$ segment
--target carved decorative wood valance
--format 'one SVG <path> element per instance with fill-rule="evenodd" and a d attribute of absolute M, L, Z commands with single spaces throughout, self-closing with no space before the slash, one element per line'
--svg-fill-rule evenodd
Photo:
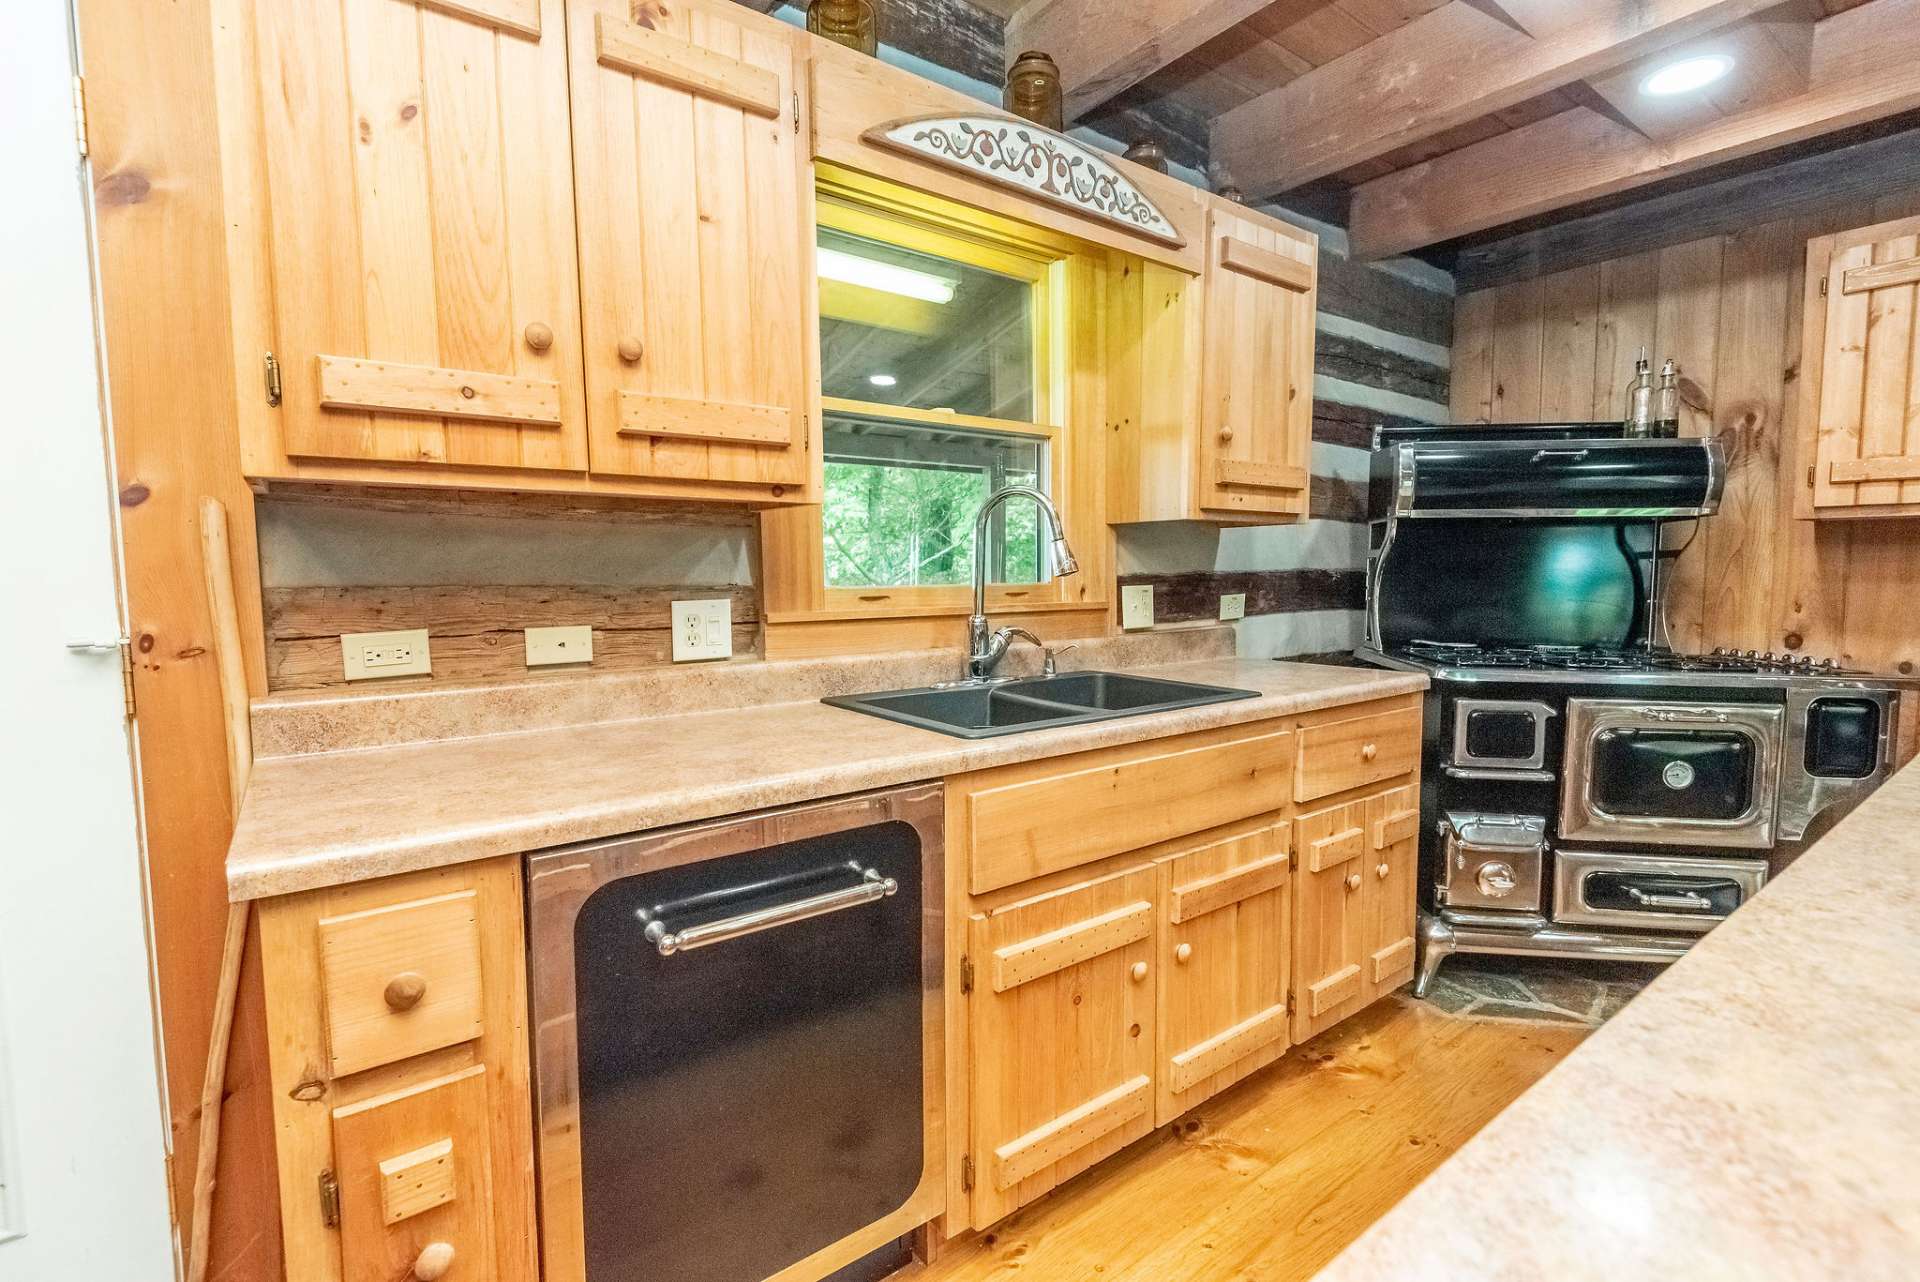
<path fill-rule="evenodd" d="M 863 133 L 864 140 L 990 181 L 1179 248 L 1186 241 L 1152 200 L 1102 154 L 1070 138 L 1024 121 L 984 116 L 929 116 L 878 126 Z"/>

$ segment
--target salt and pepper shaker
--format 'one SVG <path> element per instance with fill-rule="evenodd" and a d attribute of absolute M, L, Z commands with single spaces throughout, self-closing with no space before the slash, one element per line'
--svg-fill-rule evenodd
<path fill-rule="evenodd" d="M 1627 413 L 1624 422 L 1625 436 L 1639 438 L 1652 437 L 1654 428 L 1654 390 L 1650 363 L 1644 347 L 1642 347 L 1635 365 L 1635 376 L 1628 390 Z"/>
<path fill-rule="evenodd" d="M 1680 394 L 1678 385 L 1679 373 L 1677 364 L 1670 356 L 1664 363 L 1656 392 L 1652 435 L 1670 439 L 1679 437 L 1679 418 Z"/>

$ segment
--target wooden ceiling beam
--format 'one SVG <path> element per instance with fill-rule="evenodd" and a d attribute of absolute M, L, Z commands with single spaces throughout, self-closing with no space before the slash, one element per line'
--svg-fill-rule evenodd
<path fill-rule="evenodd" d="M 1228 112 L 1214 122 L 1210 155 L 1231 172 L 1248 197 L 1266 197 L 1347 168 L 1759 12 L 1780 0 L 1586 0 L 1548 5 L 1542 0 L 1497 0 L 1498 10 L 1512 21 L 1492 16 L 1478 0 L 1455 0 L 1354 51 Z"/>
<path fill-rule="evenodd" d="M 1118 0 L 1028 0 L 1006 21 L 1005 54 L 1009 68 L 1021 52 L 1034 49 L 1048 53 L 1060 67 L 1065 113 L 1068 123 L 1273 4 L 1273 0 L 1146 0 L 1142 3 Z M 1332 0 L 1281 0 L 1282 4 L 1308 10 L 1329 4 Z"/>
<path fill-rule="evenodd" d="M 1920 0 L 1876 0 L 1820 21 L 1815 29 L 1808 91 L 1720 119 L 1679 137 L 1655 141 L 1584 106 L 1366 183 L 1354 189 L 1350 238 L 1355 256 L 1374 258 L 1389 256 L 1585 202 L 1920 107 Z"/>

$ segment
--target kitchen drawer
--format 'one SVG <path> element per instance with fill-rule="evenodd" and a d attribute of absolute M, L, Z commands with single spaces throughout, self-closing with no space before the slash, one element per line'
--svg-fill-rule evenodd
<path fill-rule="evenodd" d="M 322 992 L 332 1077 L 339 1077 L 472 1039 L 481 1035 L 483 1005 L 477 891 L 468 889 L 318 919 Z"/>
<path fill-rule="evenodd" d="M 1421 743 L 1421 713 L 1417 706 L 1303 727 L 1298 733 L 1298 768 L 1295 775 L 1295 801 L 1307 801 L 1410 773 L 1418 763 Z"/>
<path fill-rule="evenodd" d="M 951 789 L 960 793 L 971 892 L 979 894 L 1114 855 L 1279 809 L 1287 803 L 1287 781 L 1292 770 L 1292 734 L 1267 724 L 1090 752 L 1066 759 L 1024 764 L 961 779 Z"/>
<path fill-rule="evenodd" d="M 492 1215 L 488 1083 L 485 1066 L 477 1065 L 333 1110 L 334 1174 L 338 1192 L 342 1282 L 389 1282 L 401 1278 L 440 1278 L 447 1282 L 488 1282 L 496 1277 Z"/>

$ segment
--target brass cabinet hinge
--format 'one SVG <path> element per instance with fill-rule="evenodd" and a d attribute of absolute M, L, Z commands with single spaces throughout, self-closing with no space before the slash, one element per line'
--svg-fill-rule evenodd
<path fill-rule="evenodd" d="M 1809 489 L 1815 488 L 1816 484 L 1816 465 L 1810 464 L 1806 470 L 1806 484 Z"/>
<path fill-rule="evenodd" d="M 88 126 L 84 80 L 80 75 L 74 75 L 71 79 L 76 144 L 79 157 L 83 159 L 89 156 Z"/>
<path fill-rule="evenodd" d="M 974 1163 L 971 1155 L 964 1155 L 961 1160 L 961 1187 L 963 1191 L 969 1192 L 973 1190 L 974 1184 Z"/>
<path fill-rule="evenodd" d="M 797 137 L 800 133 L 800 102 L 797 90 L 792 93 L 793 117 L 793 131 Z"/>
<path fill-rule="evenodd" d="M 318 1186 L 323 1222 L 326 1227 L 337 1227 L 340 1222 L 340 1191 L 337 1179 L 332 1169 L 324 1169 L 318 1177 Z"/>
<path fill-rule="evenodd" d="M 134 675 L 133 650 L 130 641 L 122 640 L 119 645 L 125 716 L 130 720 L 136 716 L 136 701 Z"/>
<path fill-rule="evenodd" d="M 1819 283 L 1819 293 L 1821 297 L 1827 297 L 1829 293 L 1829 283 L 1827 278 L 1823 277 Z"/>
<path fill-rule="evenodd" d="M 970 994 L 973 989 L 974 981 L 974 968 L 970 956 L 963 955 L 960 960 L 960 986 L 962 994 Z"/>
<path fill-rule="evenodd" d="M 266 397 L 269 407 L 278 407 L 282 402 L 282 381 L 280 365 L 274 353 L 267 351 L 264 356 L 264 370 Z"/>
<path fill-rule="evenodd" d="M 1295 995 L 1290 991 L 1287 996 L 1285 1008 L 1288 1015 L 1291 1016 L 1296 1012 L 1296 1002 Z"/>

